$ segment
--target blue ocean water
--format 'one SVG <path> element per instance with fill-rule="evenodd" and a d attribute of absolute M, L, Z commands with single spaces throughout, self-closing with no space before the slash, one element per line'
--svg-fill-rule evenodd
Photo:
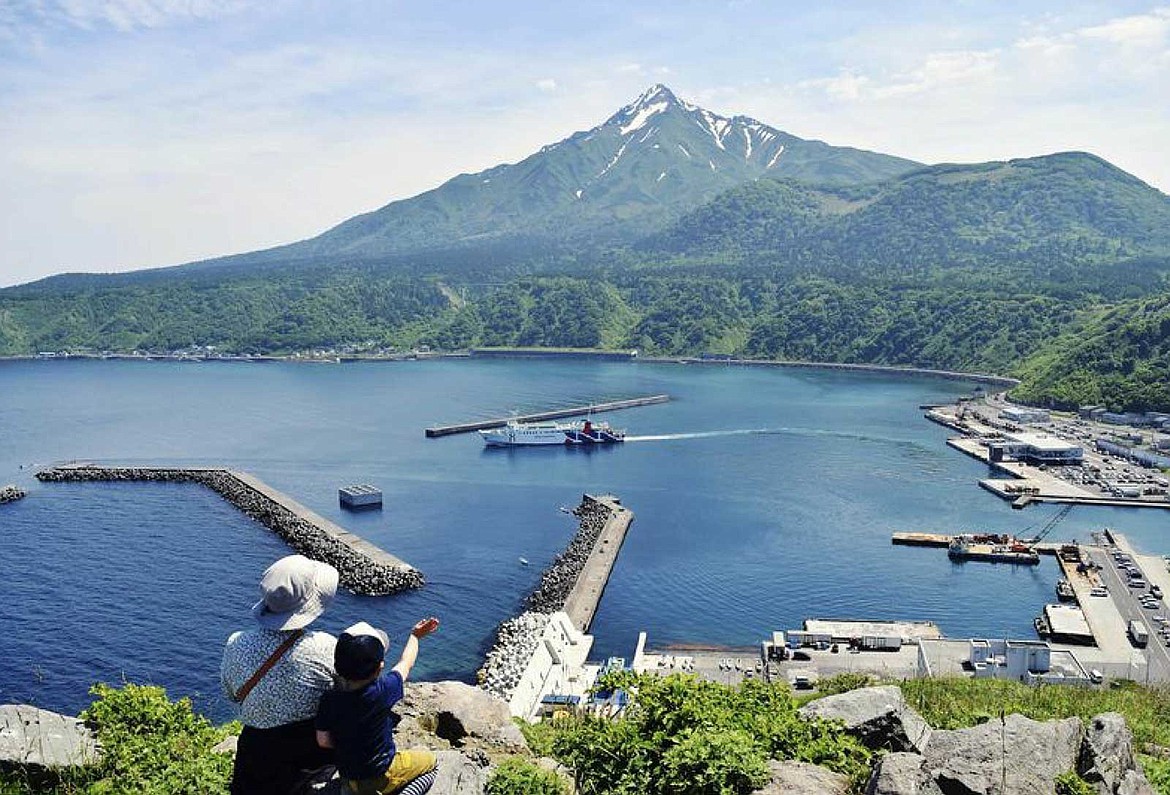
<path fill-rule="evenodd" d="M 950 563 L 941 550 L 892 547 L 894 531 L 1022 530 L 1042 524 L 1056 509 L 1044 505 L 1017 512 L 976 486 L 987 467 L 944 446 L 946 430 L 923 420 L 918 405 L 968 393 L 972 385 L 926 378 L 826 371 L 571 361 L 474 360 L 327 365 L 65 361 L 0 363 L 0 484 L 15 481 L 30 492 L 24 501 L 0 507 L 0 702 L 27 702 L 67 712 L 82 708 L 93 681 L 157 682 L 219 720 L 231 714 L 217 690 L 220 649 L 230 631 L 248 626 L 259 573 L 287 550 L 280 541 L 199 486 L 155 484 L 40 484 L 31 477 L 35 467 L 72 458 L 127 464 L 217 464 L 243 469 L 421 568 L 429 583 L 421 591 L 379 599 L 342 594 L 319 626 L 334 632 L 361 618 L 386 627 L 399 642 L 415 619 L 435 612 L 444 625 L 423 647 L 421 676 L 471 678 L 498 622 L 512 615 L 576 527 L 557 507 L 576 504 L 582 492 L 613 492 L 637 514 L 594 622 L 595 656 L 629 655 L 642 629 L 654 645 L 685 641 L 745 646 L 809 617 L 932 619 L 951 636 L 1032 637 L 1031 619 L 1052 596 L 1057 570 L 1047 559 L 1037 568 Z M 607 419 L 646 439 L 611 448 L 486 450 L 474 435 L 424 439 L 425 425 L 602 397 L 669 392 L 672 403 L 611 414 Z M 1170 553 L 1166 514 L 1122 509 L 1076 508 L 1055 534 L 1068 539 L 1111 525 L 1151 552 Z M 384 511 L 351 515 L 338 509 L 336 487 L 353 482 L 373 482 L 385 491 Z"/>

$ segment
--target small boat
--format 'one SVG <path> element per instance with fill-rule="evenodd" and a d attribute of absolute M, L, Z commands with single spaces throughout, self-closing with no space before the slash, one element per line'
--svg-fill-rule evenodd
<path fill-rule="evenodd" d="M 524 557 L 519 557 L 519 561 L 521 564 L 526 566 L 529 565 L 529 561 Z"/>
<path fill-rule="evenodd" d="M 1076 597 L 1074 589 L 1067 580 L 1062 579 L 1057 582 L 1056 587 L 1056 593 L 1059 600 L 1063 602 L 1067 602 L 1076 601 Z"/>
<path fill-rule="evenodd" d="M 551 422 L 523 423 L 511 421 L 501 427 L 479 430 L 481 436 L 486 446 L 538 446 L 555 445 L 572 446 L 619 443 L 625 440 L 625 431 L 613 428 L 606 422 L 594 423 L 588 419 L 582 422 Z"/>

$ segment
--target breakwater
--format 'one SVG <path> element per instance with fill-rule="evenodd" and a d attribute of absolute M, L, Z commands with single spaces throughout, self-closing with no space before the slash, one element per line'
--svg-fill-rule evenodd
<path fill-rule="evenodd" d="M 14 485 L 8 485 L 0 488 L 0 504 L 17 501 L 25 497 L 26 493 L 21 489 Z"/>
<path fill-rule="evenodd" d="M 36 478 L 44 482 L 134 481 L 198 483 L 212 490 L 245 514 L 266 527 L 287 543 L 294 551 L 338 568 L 340 584 L 355 593 L 372 596 L 385 595 L 422 586 L 424 581 L 421 573 L 407 563 L 306 508 L 282 493 L 246 473 L 221 468 L 109 467 L 85 464 L 53 467 L 36 472 Z"/>
<path fill-rule="evenodd" d="M 504 426 L 510 422 L 526 423 L 580 416 L 648 405 L 667 403 L 671 396 L 664 394 L 658 394 L 561 408 L 503 418 L 498 418 L 430 427 L 425 429 L 426 437 L 433 438 Z"/>
<path fill-rule="evenodd" d="M 614 497 L 584 495 L 581 503 L 572 511 L 579 521 L 577 532 L 566 547 L 543 572 L 538 586 L 525 600 L 525 611 L 518 616 L 504 621 L 497 629 L 496 640 L 477 675 L 477 680 L 484 689 L 509 701 L 543 635 L 551 614 L 570 608 L 573 601 L 582 604 L 591 597 L 592 605 L 587 611 L 590 621 L 602 592 L 593 581 L 598 574 L 596 551 L 603 536 L 620 528 L 623 539 L 633 515 Z M 604 553 L 612 559 L 621 543 L 610 541 Z M 586 632 L 588 624 L 581 625 L 571 613 L 576 628 Z M 602 572 L 606 578 L 612 566 L 611 561 Z M 583 589 L 581 583 L 593 583 Z"/>

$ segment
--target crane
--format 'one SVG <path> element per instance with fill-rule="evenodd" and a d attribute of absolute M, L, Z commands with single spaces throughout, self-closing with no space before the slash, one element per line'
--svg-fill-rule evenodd
<path fill-rule="evenodd" d="M 1026 541 L 1027 544 L 1034 545 L 1043 540 L 1069 513 L 1075 507 L 1075 503 L 1069 503 L 1064 505 L 1043 525 L 1038 533 L 1032 538 Z"/>

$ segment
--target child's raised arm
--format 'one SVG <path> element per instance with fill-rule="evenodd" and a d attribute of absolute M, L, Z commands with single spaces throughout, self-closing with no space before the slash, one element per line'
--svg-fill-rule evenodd
<path fill-rule="evenodd" d="M 440 624 L 436 617 L 430 617 L 415 624 L 411 631 L 399 661 L 392 669 L 400 674 L 404 683 L 416 661 L 419 649 L 418 640 L 436 630 Z"/>

